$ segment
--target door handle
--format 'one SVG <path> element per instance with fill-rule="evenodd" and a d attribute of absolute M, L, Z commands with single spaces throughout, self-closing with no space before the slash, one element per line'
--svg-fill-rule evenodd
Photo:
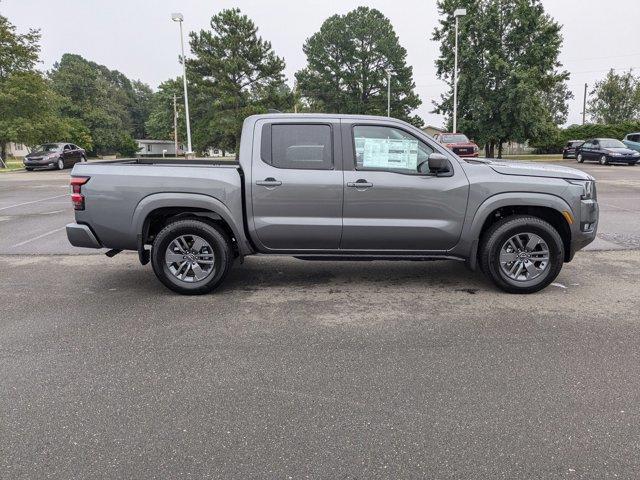
<path fill-rule="evenodd" d="M 347 185 L 348 187 L 359 188 L 368 188 L 373 187 L 373 183 L 367 182 L 367 181 L 363 179 L 359 179 L 358 181 L 354 182 L 348 182 Z"/>
<path fill-rule="evenodd" d="M 256 185 L 261 186 L 272 187 L 279 186 L 283 183 L 271 177 L 269 177 L 264 180 L 260 181 L 256 181 Z"/>

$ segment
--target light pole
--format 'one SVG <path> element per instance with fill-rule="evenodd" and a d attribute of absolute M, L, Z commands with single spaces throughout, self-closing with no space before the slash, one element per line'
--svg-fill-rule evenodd
<path fill-rule="evenodd" d="M 188 157 L 193 155 L 192 148 L 190 127 L 188 98 L 186 72 L 186 58 L 184 52 L 184 44 L 182 24 L 183 20 L 183 15 L 180 13 L 173 13 L 171 16 L 172 20 L 179 23 L 180 29 L 180 38 L 183 69 L 183 82 L 185 102 L 185 112 L 187 136 L 187 151 L 185 155 Z"/>
<path fill-rule="evenodd" d="M 454 77 L 453 108 L 453 133 L 457 133 L 457 94 L 458 72 L 458 37 L 459 21 L 459 17 L 465 16 L 467 12 L 465 8 L 459 8 L 454 11 L 455 25 L 455 42 L 454 65 Z"/>
<path fill-rule="evenodd" d="M 386 71 L 387 75 L 387 111 L 388 115 L 386 116 L 390 117 L 391 97 L 391 72 L 392 71 L 388 70 Z"/>

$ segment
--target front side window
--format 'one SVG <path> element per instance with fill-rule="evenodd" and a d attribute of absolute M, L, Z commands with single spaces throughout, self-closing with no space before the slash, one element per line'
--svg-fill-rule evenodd
<path fill-rule="evenodd" d="M 330 170 L 333 165 L 331 127 L 327 125 L 313 124 L 271 124 L 271 165 L 278 168 L 291 169 L 303 169 Z"/>
<path fill-rule="evenodd" d="M 434 150 L 430 147 L 413 136 L 397 128 L 378 126 L 355 126 L 353 130 L 356 162 L 356 170 L 383 170 L 401 173 L 419 174 L 417 166 L 427 161 L 429 156 Z"/>

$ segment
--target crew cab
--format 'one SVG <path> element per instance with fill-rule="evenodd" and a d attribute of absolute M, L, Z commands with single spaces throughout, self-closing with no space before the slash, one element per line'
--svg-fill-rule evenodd
<path fill-rule="evenodd" d="M 385 117 L 306 114 L 267 114 L 248 117 L 243 124 L 238 164 L 201 160 L 165 159 L 137 159 L 75 165 L 71 180 L 76 221 L 67 226 L 67 237 L 73 246 L 110 249 L 109 257 L 123 250 L 137 251 L 142 265 L 150 262 L 157 277 L 167 287 L 182 294 L 199 294 L 211 291 L 222 283 L 233 263 L 253 254 L 288 255 L 310 260 L 425 260 L 442 259 L 463 261 L 473 270 L 479 267 L 500 288 L 508 292 L 531 293 L 547 286 L 576 252 L 594 239 L 599 219 L 594 179 L 582 171 L 566 167 L 521 163 L 515 164 L 461 158 L 411 124 Z"/>
<path fill-rule="evenodd" d="M 479 147 L 465 135 L 460 133 L 439 133 L 434 136 L 435 140 L 444 145 L 451 150 L 457 155 L 461 157 L 478 157 L 479 153 Z"/>

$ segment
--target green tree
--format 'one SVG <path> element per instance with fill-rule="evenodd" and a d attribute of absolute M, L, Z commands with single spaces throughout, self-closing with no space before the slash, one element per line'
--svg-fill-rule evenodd
<path fill-rule="evenodd" d="M 451 126 L 455 34 L 453 12 L 460 7 L 467 8 L 467 16 L 460 19 L 459 38 L 458 129 L 485 144 L 485 154 L 492 158 L 497 145 L 499 158 L 505 141 L 522 141 L 541 137 L 566 118 L 566 104 L 571 95 L 565 86 L 569 73 L 561 70 L 558 58 L 562 44 L 561 26 L 546 14 L 540 0 L 438 0 L 438 8 L 442 17 L 432 39 L 440 42 L 440 56 L 436 63 L 438 77 L 448 82 L 452 89 L 435 104 L 435 112 L 447 115 Z"/>
<path fill-rule="evenodd" d="M 137 149 L 134 137 L 144 137 L 146 133 L 145 129 L 152 93 L 149 87 L 139 82 L 133 82 L 120 72 L 92 62 L 74 54 L 64 54 L 59 62 L 55 64 L 49 75 L 53 88 L 62 98 L 61 115 L 70 118 L 80 119 L 89 131 L 93 140 L 93 153 L 100 154 L 119 152 L 124 155 L 133 155 Z"/>
<path fill-rule="evenodd" d="M 34 70 L 39 58 L 40 45 L 39 47 L 40 34 L 38 30 L 30 29 L 27 33 L 23 34 L 17 33 L 16 28 L 6 17 L 0 15 L 0 80 L 4 79 L 13 73 L 20 72 L 29 72 Z"/>
<path fill-rule="evenodd" d="M 275 54 L 270 43 L 257 35 L 257 28 L 251 19 L 241 13 L 239 9 L 227 9 L 213 16 L 210 22 L 211 29 L 190 33 L 190 44 L 193 58 L 186 60 L 190 90 L 190 104 L 194 144 L 201 150 L 211 146 L 237 151 L 242 123 L 248 115 L 266 112 L 269 108 L 286 109 L 292 105 L 292 95 L 284 80 L 284 60 Z"/>
<path fill-rule="evenodd" d="M 51 90 L 46 79 L 37 72 L 17 72 L 0 81 L 0 143 L 4 145 L 9 142 L 23 143 L 32 146 L 39 143 L 57 141 L 61 139 L 74 142 L 86 148 L 92 146 L 91 137 L 81 123 L 75 119 L 66 118 L 59 116 L 59 104 L 61 99 Z"/>
<path fill-rule="evenodd" d="M 594 123 L 607 124 L 613 124 L 636 120 L 640 120 L 640 78 L 635 76 L 631 70 L 617 75 L 612 68 L 603 80 L 596 82 L 594 89 L 590 93 L 591 97 L 587 111 Z"/>
<path fill-rule="evenodd" d="M 344 15 L 334 15 L 325 20 L 319 31 L 306 40 L 303 50 L 307 57 L 307 67 L 296 73 L 297 86 L 304 105 L 309 109 L 323 112 L 382 115 L 387 115 L 387 72 L 391 72 L 391 115 L 420 126 L 423 122 L 421 118 L 410 113 L 422 103 L 415 93 L 412 68 L 406 64 L 406 50 L 402 47 L 390 21 L 380 11 L 366 7 L 359 7 Z"/>
<path fill-rule="evenodd" d="M 148 119 L 146 123 L 146 129 L 152 139 L 174 139 L 174 96 L 175 94 L 178 114 L 177 120 L 178 126 L 178 139 L 180 143 L 184 143 L 186 136 L 186 132 L 184 111 L 183 86 L 181 78 L 167 80 L 158 86 L 158 91 L 153 94 L 150 105 L 150 109 Z"/>

